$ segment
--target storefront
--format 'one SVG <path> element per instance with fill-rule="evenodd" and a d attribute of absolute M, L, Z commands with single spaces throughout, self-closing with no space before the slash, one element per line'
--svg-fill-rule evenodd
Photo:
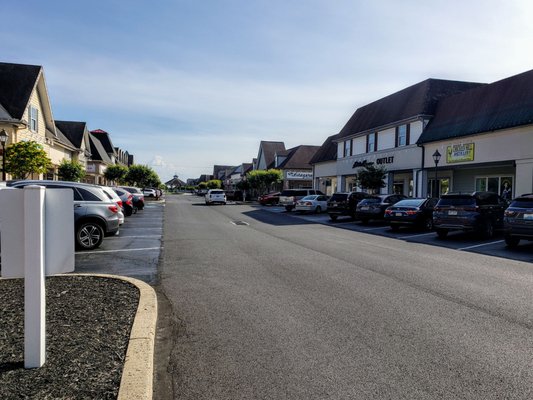
<path fill-rule="evenodd" d="M 313 172 L 308 170 L 283 170 L 283 189 L 290 189 L 313 188 Z"/>
<path fill-rule="evenodd" d="M 391 149 L 342 158 L 337 160 L 337 182 L 341 191 L 348 191 L 361 190 L 361 188 L 357 187 L 356 174 L 363 168 L 368 165 L 373 165 L 386 168 L 387 173 L 386 182 L 386 186 L 381 189 L 381 193 L 397 193 L 412 197 L 416 195 L 418 187 L 422 184 L 416 180 L 421 178 L 420 172 L 422 163 L 422 148 L 414 146 L 403 146 L 405 147 Z"/>
<path fill-rule="evenodd" d="M 533 192 L 533 139 L 531 126 L 505 130 L 426 144 L 424 162 L 426 168 L 424 172 L 425 192 L 431 195 L 434 190 L 435 171 L 439 188 L 439 193 L 455 192 L 491 191 L 499 193 L 504 198 L 510 199 L 517 195 Z M 436 167 L 432 156 L 436 150 L 442 155 Z"/>

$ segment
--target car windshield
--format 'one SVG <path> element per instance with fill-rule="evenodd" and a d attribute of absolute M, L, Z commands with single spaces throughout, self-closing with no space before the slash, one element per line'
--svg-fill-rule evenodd
<path fill-rule="evenodd" d="M 409 199 L 407 200 L 402 200 L 396 203 L 395 206 L 404 207 L 418 207 L 422 205 L 424 203 L 425 199 Z"/>
<path fill-rule="evenodd" d="M 513 200 L 510 206 L 510 207 L 525 208 L 533 208 L 533 198 L 531 197 L 525 197 L 523 198 L 517 198 Z"/>
<path fill-rule="evenodd" d="M 213 190 L 212 189 L 211 194 L 224 194 L 224 191 L 220 190 Z"/>
<path fill-rule="evenodd" d="M 358 204 L 364 204 L 377 203 L 381 203 L 382 199 L 378 197 L 374 197 L 370 198 L 364 199 Z"/>
<path fill-rule="evenodd" d="M 439 206 L 458 206 L 471 205 L 475 204 L 475 198 L 471 196 L 463 196 L 457 195 L 453 196 L 442 196 L 438 203 Z"/>
<path fill-rule="evenodd" d="M 315 195 L 309 195 L 311 196 L 306 196 L 300 200 L 304 201 L 308 201 L 317 200 L 315 199 L 319 196 Z"/>
<path fill-rule="evenodd" d="M 330 199 L 330 201 L 335 201 L 337 202 L 346 201 L 348 195 L 345 193 L 334 193 Z"/>

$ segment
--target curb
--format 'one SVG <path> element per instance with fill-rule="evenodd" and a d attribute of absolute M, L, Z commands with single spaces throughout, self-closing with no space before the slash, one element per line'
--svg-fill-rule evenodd
<path fill-rule="evenodd" d="M 139 290 L 139 301 L 136 315 L 132 327 L 124 364 L 120 386 L 117 398 L 119 400 L 150 400 L 153 396 L 153 386 L 154 352 L 157 316 L 157 298 L 155 290 L 148 284 L 137 279 L 117 275 L 99 274 L 69 274 L 67 275 L 90 276 L 122 280 L 126 281 L 136 286 Z"/>

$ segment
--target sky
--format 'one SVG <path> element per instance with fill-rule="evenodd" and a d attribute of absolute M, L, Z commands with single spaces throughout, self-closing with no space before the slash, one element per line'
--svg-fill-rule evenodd
<path fill-rule="evenodd" d="M 0 61 L 43 66 L 54 118 L 58 120 L 85 121 L 90 129 L 102 129 L 110 133 L 114 145 L 134 154 L 136 163 L 151 166 L 164 182 L 176 174 L 182 180 L 212 173 L 214 165 L 240 165 L 257 157 L 260 140 L 283 141 L 288 148 L 303 144 L 320 146 L 328 136 L 338 133 L 357 108 L 429 78 L 436 78 L 490 83 L 533 68 L 533 3 L 529 0 L 437 0 L 433 1 L 397 0 L 169 0 L 143 1 L 96 0 L 86 1 L 57 0 L 2 0 L 0 7 L 3 22 L 0 26 Z"/>

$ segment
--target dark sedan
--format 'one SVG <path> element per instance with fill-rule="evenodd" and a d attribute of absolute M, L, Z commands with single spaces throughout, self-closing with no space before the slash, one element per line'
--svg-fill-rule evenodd
<path fill-rule="evenodd" d="M 504 213 L 504 221 L 505 241 L 508 247 L 512 248 L 517 246 L 521 239 L 533 241 L 533 194 L 526 194 L 514 199 Z"/>
<path fill-rule="evenodd" d="M 433 210 L 438 201 L 436 198 L 414 198 L 402 200 L 392 206 L 388 207 L 385 211 L 384 218 L 389 223 L 392 230 L 396 231 L 402 226 L 412 226 L 427 230 L 432 230 L 433 224 Z"/>
<path fill-rule="evenodd" d="M 377 220 L 384 219 L 385 209 L 408 197 L 400 194 L 389 194 L 387 195 L 372 195 L 371 197 L 361 200 L 356 207 L 356 218 L 360 219 L 364 225 L 370 220 Z"/>

